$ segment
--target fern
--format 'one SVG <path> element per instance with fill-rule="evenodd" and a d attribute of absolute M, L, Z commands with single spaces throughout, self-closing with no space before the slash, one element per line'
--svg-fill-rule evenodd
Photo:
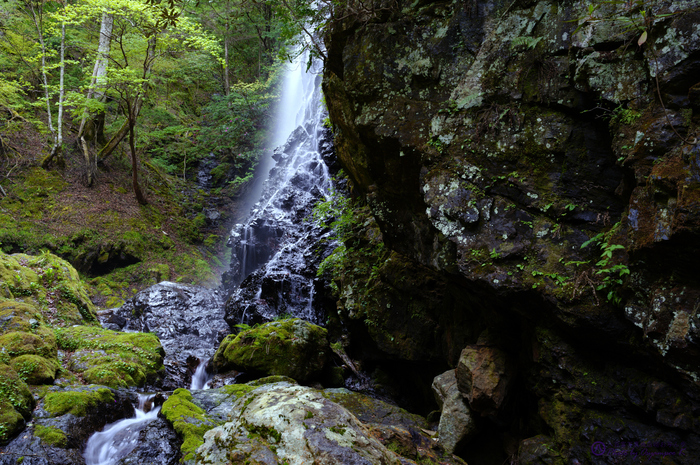
<path fill-rule="evenodd" d="M 537 45 L 544 37 L 533 37 L 521 36 L 514 38 L 511 42 L 511 48 L 514 49 L 521 46 L 525 46 L 526 49 L 534 49 Z"/>

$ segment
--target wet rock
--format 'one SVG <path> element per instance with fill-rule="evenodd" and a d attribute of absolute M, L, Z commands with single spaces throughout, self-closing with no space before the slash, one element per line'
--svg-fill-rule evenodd
<path fill-rule="evenodd" d="M 493 415 L 498 413 L 506 398 L 514 375 L 512 365 L 507 354 L 503 351 L 495 347 L 472 345 L 465 348 L 462 352 L 455 372 L 458 388 L 462 395 L 469 403 L 470 408 L 484 415 Z"/>
<path fill-rule="evenodd" d="M 28 463 L 34 465 L 53 465 L 58 463 L 68 465 L 83 465 L 85 461 L 82 455 L 82 449 L 89 436 L 100 429 L 107 423 L 133 415 L 134 409 L 132 404 L 136 399 L 135 395 L 114 390 L 101 386 L 84 386 L 67 388 L 51 387 L 43 399 L 38 402 L 31 425 L 4 447 L 0 456 L 0 464 L 7 465 L 20 463 L 19 458 L 24 457 L 21 463 Z"/>
<path fill-rule="evenodd" d="M 325 286 L 316 276 L 317 265 L 329 254 L 333 244 L 328 229 L 312 219 L 314 205 L 327 199 L 331 186 L 330 171 L 323 158 L 329 155 L 332 134 L 322 127 L 323 110 L 320 104 L 320 77 L 312 72 L 303 75 L 304 86 L 310 90 L 306 106 L 301 113 L 304 117 L 285 144 L 274 152 L 273 158 L 276 162 L 263 186 L 261 197 L 253 207 L 249 218 L 244 224 L 236 225 L 227 244 L 232 248 L 231 267 L 222 277 L 222 285 L 230 297 L 226 304 L 226 319 L 232 328 L 239 323 L 252 324 L 266 321 L 287 314 L 319 324 L 325 320 L 324 300 L 320 297 Z M 319 146 L 325 155 L 319 154 Z"/>
<path fill-rule="evenodd" d="M 163 362 L 167 373 L 162 388 L 171 389 L 188 385 L 197 363 L 191 368 L 187 357 L 195 357 L 200 360 L 205 360 L 211 357 L 219 343 L 230 330 L 224 319 L 223 301 L 217 291 L 201 287 L 162 282 L 140 292 L 118 309 L 114 310 L 102 320 L 104 326 L 111 329 L 150 332 L 156 335 L 160 340 L 166 355 Z"/>
<path fill-rule="evenodd" d="M 129 454 L 117 461 L 117 465 L 174 465 L 179 463 L 180 451 L 180 441 L 176 433 L 170 427 L 166 420 L 161 418 L 158 418 L 153 421 L 147 423 L 139 433 L 136 446 Z"/>
<path fill-rule="evenodd" d="M 440 420 L 438 428 L 438 440 L 447 453 L 454 453 L 463 448 L 468 440 L 476 431 L 476 422 L 458 387 L 455 370 L 450 370 L 434 378 L 432 389 L 441 412 Z"/>
<path fill-rule="evenodd" d="M 293 318 L 266 323 L 258 327 L 244 330 L 235 335 L 229 335 L 223 340 L 212 361 L 214 369 L 221 372 L 232 369 L 266 375 L 277 375 L 288 376 L 299 381 L 304 382 L 320 375 L 328 358 L 327 330 L 303 320 Z"/>

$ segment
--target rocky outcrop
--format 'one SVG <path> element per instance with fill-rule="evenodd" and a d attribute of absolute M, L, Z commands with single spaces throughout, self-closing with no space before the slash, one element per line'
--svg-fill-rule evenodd
<path fill-rule="evenodd" d="M 205 433 L 203 445 L 197 449 L 195 463 L 242 462 L 305 464 L 309 463 L 348 464 L 354 463 L 395 464 L 430 463 L 460 464 L 465 463 L 432 447 L 433 443 L 420 429 L 420 422 L 408 414 L 385 404 L 345 390 L 317 390 L 284 382 L 262 385 L 243 395 L 232 408 L 227 422 Z M 360 415 L 369 420 L 374 419 L 377 423 L 365 423 L 359 420 Z M 390 414 L 384 418 L 375 411 Z"/>
<path fill-rule="evenodd" d="M 433 285 L 422 287 L 443 303 L 424 313 L 434 325 L 429 338 L 412 339 L 414 353 L 432 353 L 432 377 L 458 364 L 461 350 L 468 346 L 467 361 L 491 360 L 498 378 L 516 380 L 500 402 L 498 382 L 483 391 L 493 405 L 474 404 L 489 416 L 462 453 L 481 462 L 486 449 L 499 449 L 494 461 L 516 458 L 556 463 L 590 462 L 590 454 L 640 453 L 631 446 L 621 452 L 619 444 L 661 440 L 678 446 L 653 449 L 677 463 L 686 463 L 699 433 L 697 414 L 673 409 L 674 402 L 695 413 L 700 405 L 697 365 L 699 317 L 695 311 L 700 287 L 692 267 L 699 255 L 697 211 L 698 95 L 696 91 L 700 56 L 697 10 L 692 2 L 612 3 L 569 1 L 422 2 L 375 3 L 375 8 L 349 11 L 328 30 L 324 92 L 336 134 L 336 153 L 354 185 L 353 192 L 366 200 L 388 246 L 409 277 L 423 266 Z M 408 308 L 401 298 L 386 291 L 388 259 L 375 256 L 365 259 L 353 254 L 370 271 L 351 280 L 337 277 L 341 324 L 357 324 L 348 308 L 361 308 L 368 321 L 355 340 L 370 338 L 379 350 L 372 362 L 389 366 L 400 358 L 395 333 L 391 307 Z M 489 348 L 473 346 L 484 328 L 494 337 Z M 362 346 L 349 344 L 348 353 L 364 356 Z M 485 440 L 486 434 L 503 438 L 497 447 Z M 473 403 L 482 396 L 470 388 Z M 590 450 L 594 443 L 608 447 Z"/>
<path fill-rule="evenodd" d="M 121 307 L 101 314 L 100 318 L 104 327 L 117 330 L 150 332 L 158 337 L 166 354 L 163 363 L 167 371 L 163 383 L 163 389 L 174 389 L 188 385 L 194 372 L 200 361 L 205 361 L 212 357 L 221 340 L 230 332 L 229 326 L 224 320 L 224 302 L 218 291 L 198 286 L 185 285 L 164 281 L 140 292 Z"/>
<path fill-rule="evenodd" d="M 514 370 L 506 353 L 497 348 L 477 344 L 465 347 L 459 359 L 455 373 L 458 388 L 473 410 L 484 415 L 496 415 L 506 399 L 512 380 Z"/>

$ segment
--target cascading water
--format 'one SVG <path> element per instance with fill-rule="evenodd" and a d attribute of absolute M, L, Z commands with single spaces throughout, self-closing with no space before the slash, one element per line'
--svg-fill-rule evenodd
<path fill-rule="evenodd" d="M 87 465 L 113 465 L 133 451 L 138 444 L 139 433 L 149 422 L 156 419 L 161 406 L 152 407 L 154 395 L 150 394 L 139 394 L 139 403 L 135 410 L 135 417 L 120 420 L 104 427 L 103 431 L 95 433 L 88 440 L 83 456 Z"/>
<path fill-rule="evenodd" d="M 209 389 L 209 385 L 208 384 L 211 378 L 206 369 L 209 360 L 201 360 L 195 372 L 192 377 L 190 388 L 190 390 Z"/>
<path fill-rule="evenodd" d="M 279 117 L 287 127 L 287 141 L 273 153 L 276 163 L 264 185 L 260 200 L 255 204 L 247 221 L 234 227 L 228 242 L 233 250 L 231 268 L 223 278 L 227 291 L 232 294 L 226 312 L 226 320 L 230 325 L 266 320 L 285 313 L 317 323 L 322 320 L 321 312 L 315 308 L 314 297 L 317 292 L 316 268 L 326 254 L 322 238 L 329 232 L 311 220 L 314 204 L 328 197 L 332 182 L 328 166 L 323 158 L 329 144 L 323 137 L 328 135 L 322 124 L 325 111 L 321 102 L 320 77 L 320 63 L 313 64 L 308 71 L 304 71 L 307 57 L 302 55 L 288 72 L 285 91 L 293 91 L 292 98 L 283 99 Z"/>

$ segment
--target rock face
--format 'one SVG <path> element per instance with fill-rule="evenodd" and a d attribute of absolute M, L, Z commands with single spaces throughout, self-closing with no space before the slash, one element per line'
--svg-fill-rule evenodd
<path fill-rule="evenodd" d="M 211 357 L 221 341 L 230 331 L 228 324 L 224 320 L 224 303 L 218 292 L 201 287 L 166 282 L 162 282 L 140 292 L 121 307 L 101 316 L 103 326 L 109 329 L 150 332 L 159 337 L 166 355 L 163 363 L 166 369 L 166 376 L 162 386 L 166 389 L 173 389 L 189 385 L 191 377 L 200 360 L 205 361 Z"/>
<path fill-rule="evenodd" d="M 696 26 L 700 16 L 693 1 L 604 4 L 576 1 L 465 1 L 397 2 L 350 13 L 332 25 L 326 37 L 328 56 L 323 85 L 330 116 L 336 130 L 336 153 L 354 185 L 353 193 L 366 199 L 386 244 L 409 275 L 424 266 L 425 289 L 443 304 L 409 313 L 432 323 L 430 338 L 415 338 L 412 350 L 431 354 L 433 376 L 459 364 L 461 350 L 470 345 L 465 368 L 477 360 L 510 360 L 511 392 L 498 408 L 498 382 L 487 388 L 485 397 L 469 388 L 475 408 L 497 416 L 483 421 L 482 430 L 505 438 L 497 448 L 477 435 L 461 454 L 469 461 L 488 449 L 501 451 L 493 462 L 511 457 L 555 463 L 589 463 L 590 454 L 639 453 L 632 445 L 621 452 L 619 444 L 662 440 L 679 446 L 655 448 L 676 463 L 689 463 L 700 431 L 697 412 L 700 407 L 697 366 L 700 317 L 695 310 L 700 290 L 694 267 L 700 252 L 698 213 L 698 79 L 700 39 Z M 369 272 L 337 279 L 341 324 L 358 324 L 353 315 L 358 309 L 370 316 L 364 333 L 354 338 L 366 347 L 367 335 L 374 343 L 373 361 L 388 366 L 399 359 L 419 362 L 399 351 L 412 343 L 396 338 L 394 308 L 412 308 L 382 287 L 401 272 L 388 270 L 387 257 L 362 262 L 360 255 L 353 255 Z M 473 347 L 484 328 L 495 337 L 489 349 Z M 608 452 L 590 451 L 596 441 L 605 444 Z M 362 347 L 350 345 L 348 353 L 365 355 Z M 382 283 L 359 290 L 359 282 Z"/>
<path fill-rule="evenodd" d="M 133 404 L 136 396 L 117 391 L 101 386 L 88 386 L 80 387 L 74 386 L 70 388 L 51 387 L 43 399 L 38 403 L 31 426 L 4 447 L 0 456 L 0 465 L 13 465 L 19 463 L 25 463 L 33 465 L 51 465 L 55 464 L 80 465 L 86 463 L 81 453 L 84 443 L 92 433 L 100 429 L 107 423 L 133 415 Z"/>

